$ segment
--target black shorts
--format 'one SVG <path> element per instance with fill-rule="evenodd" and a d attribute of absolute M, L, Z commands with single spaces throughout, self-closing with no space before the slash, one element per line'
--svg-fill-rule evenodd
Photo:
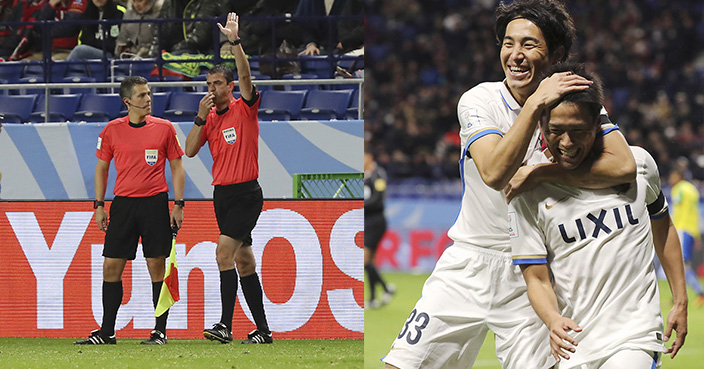
<path fill-rule="evenodd" d="M 112 202 L 110 209 L 109 223 L 104 245 L 103 256 L 107 257 L 131 260 L 135 260 L 137 245 L 141 235 L 142 240 L 144 258 L 167 257 L 170 253 L 172 237 L 167 193 L 161 193 L 150 197 L 124 197 L 116 196 Z"/>
<path fill-rule="evenodd" d="M 373 251 L 376 251 L 379 243 L 381 240 L 387 228 L 386 220 L 383 213 L 373 215 L 365 216 L 364 227 L 364 247 L 369 249 Z"/>
<path fill-rule="evenodd" d="M 252 181 L 227 185 L 216 185 L 214 191 L 213 197 L 215 214 L 221 234 L 243 242 L 243 246 L 252 246 L 252 240 L 251 233 L 261 213 L 263 206 L 263 196 L 261 188 L 256 179 Z"/>

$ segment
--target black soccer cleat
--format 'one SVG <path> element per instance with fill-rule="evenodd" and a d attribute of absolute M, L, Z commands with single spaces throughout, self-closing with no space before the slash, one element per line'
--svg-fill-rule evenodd
<path fill-rule="evenodd" d="M 224 324 L 219 322 L 213 325 L 213 328 L 209 329 L 205 329 L 203 332 L 204 337 L 210 340 L 218 341 L 224 344 L 231 342 L 233 339 L 232 334 L 228 327 Z"/>
<path fill-rule="evenodd" d="M 151 333 L 150 338 L 141 342 L 141 344 L 150 345 L 164 345 L 168 342 L 165 334 L 162 332 L 158 330 L 152 330 Z"/>
<path fill-rule="evenodd" d="M 256 329 L 248 334 L 248 339 L 244 341 L 241 341 L 241 344 L 269 344 L 273 343 L 273 338 L 271 333 L 266 334 Z"/>
<path fill-rule="evenodd" d="M 93 345 L 112 344 L 116 344 L 116 339 L 115 335 L 110 336 L 106 337 L 100 335 L 100 330 L 98 329 L 91 332 L 90 336 L 86 339 L 75 341 L 74 344 L 85 345 Z"/>

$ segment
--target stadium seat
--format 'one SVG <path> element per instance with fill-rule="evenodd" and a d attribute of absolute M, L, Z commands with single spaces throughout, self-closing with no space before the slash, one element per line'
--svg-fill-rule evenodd
<path fill-rule="evenodd" d="M 320 90 L 313 90 L 309 92 L 304 106 L 301 110 L 301 119 L 305 119 L 316 120 L 321 119 L 325 120 L 338 119 L 345 119 L 347 109 L 350 103 L 352 90 L 336 90 L 332 91 Z"/>
<path fill-rule="evenodd" d="M 332 78 L 335 67 L 331 64 L 331 60 L 326 56 L 302 56 L 300 57 L 302 73 L 309 73 L 317 75 L 320 78 Z"/>
<path fill-rule="evenodd" d="M 170 98 L 168 108 L 163 114 L 163 118 L 175 122 L 184 122 L 193 121 L 198 112 L 200 101 L 205 95 L 205 93 L 197 92 L 172 92 Z"/>
<path fill-rule="evenodd" d="M 260 120 L 268 121 L 277 120 L 287 120 L 298 119 L 307 91 L 302 90 L 296 91 L 283 91 L 269 90 L 262 93 L 258 116 Z"/>
<path fill-rule="evenodd" d="M 74 121 L 99 122 L 107 122 L 118 117 L 120 112 L 120 108 L 122 104 L 120 99 L 119 94 L 84 94 L 82 98 L 79 106 L 74 116 Z"/>
<path fill-rule="evenodd" d="M 78 86 L 82 84 L 89 83 L 94 83 L 97 81 L 96 78 L 84 76 L 72 76 L 63 78 L 62 83 L 74 83 Z M 63 94 L 86 93 L 92 93 L 92 94 L 96 93 L 96 88 L 79 87 L 68 87 L 63 89 Z"/>
<path fill-rule="evenodd" d="M 0 79 L 8 80 L 8 83 L 17 83 L 22 76 L 23 71 L 26 63 L 22 62 L 14 62 L 6 61 L 4 62 L 0 62 Z"/>
<path fill-rule="evenodd" d="M 29 117 L 35 105 L 37 99 L 37 95 L 0 95 L 0 115 L 5 116 L 0 122 L 7 123 L 23 123 L 29 121 Z"/>
<path fill-rule="evenodd" d="M 49 104 L 49 122 L 60 122 L 71 121 L 78 107 L 82 94 L 66 94 L 64 95 L 50 95 Z M 42 94 L 38 96 L 37 102 L 35 106 L 34 111 L 30 116 L 29 121 L 37 123 L 45 122 L 45 95 Z"/>
<path fill-rule="evenodd" d="M 158 76 L 150 76 L 146 77 L 148 81 L 153 82 L 182 82 L 184 81 L 180 76 L 163 75 L 161 81 Z M 152 87 L 152 91 L 165 92 L 170 92 L 177 93 L 184 92 L 184 86 L 179 86 L 169 87 L 161 86 L 159 87 Z"/>
<path fill-rule="evenodd" d="M 272 86 L 270 85 L 261 85 L 257 84 L 257 81 L 264 80 L 269 80 L 273 79 L 270 76 L 266 75 L 261 75 L 253 74 L 251 75 L 252 83 L 256 86 L 258 91 L 262 91 L 271 90 Z M 235 78 L 239 78 L 236 75 Z M 237 85 L 235 89 L 238 89 Z"/>
<path fill-rule="evenodd" d="M 282 79 L 287 80 L 315 79 L 319 77 L 315 74 L 305 73 L 307 74 L 286 74 L 282 76 Z M 284 85 L 284 89 L 288 91 L 293 90 L 310 90 L 319 89 L 320 85 L 314 84 L 306 84 L 304 85 Z"/>
<path fill-rule="evenodd" d="M 350 106 L 348 108 L 346 114 L 346 119 L 351 120 L 355 120 L 359 119 L 358 115 L 359 101 L 359 95 L 358 91 L 353 91 L 351 98 Z"/>
<path fill-rule="evenodd" d="M 170 96 L 172 92 L 157 92 L 152 94 L 152 116 L 161 117 L 163 116 L 169 101 Z M 124 116 L 128 114 L 128 112 L 124 104 L 120 104 L 121 110 L 118 116 Z"/>
<path fill-rule="evenodd" d="M 44 78 L 41 76 L 26 76 L 28 77 L 23 77 L 19 79 L 16 83 L 24 84 L 30 86 L 33 84 L 44 83 Z M 45 94 L 45 88 L 21 88 L 17 90 L 11 91 L 20 95 L 33 94 Z"/>

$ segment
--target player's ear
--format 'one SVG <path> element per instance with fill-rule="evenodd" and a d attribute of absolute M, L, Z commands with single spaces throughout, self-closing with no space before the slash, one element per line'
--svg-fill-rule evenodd
<path fill-rule="evenodd" d="M 555 64 L 562 61 L 566 59 L 564 46 L 560 46 L 555 50 L 553 52 L 551 56 L 550 56 L 552 64 Z"/>

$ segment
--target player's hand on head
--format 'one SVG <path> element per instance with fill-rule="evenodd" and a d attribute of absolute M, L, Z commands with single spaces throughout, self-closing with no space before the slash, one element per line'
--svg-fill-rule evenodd
<path fill-rule="evenodd" d="M 529 99 L 530 100 L 534 101 L 544 108 L 550 107 L 556 103 L 567 93 L 586 90 L 593 82 L 581 76 L 573 74 L 570 72 L 563 72 L 559 73 L 556 73 L 549 77 L 542 80 L 540 83 L 538 88 Z"/>
<path fill-rule="evenodd" d="M 667 326 L 664 335 L 664 341 L 668 342 L 672 336 L 673 330 L 676 332 L 676 338 L 671 347 L 667 349 L 666 354 L 670 354 L 671 358 L 675 357 L 679 350 L 683 346 L 687 333 L 687 310 L 685 306 L 675 304 L 670 311 L 667 317 Z"/>
<path fill-rule="evenodd" d="M 218 26 L 221 32 L 229 39 L 227 40 L 233 41 L 239 38 L 238 34 L 239 28 L 239 18 L 237 14 L 232 12 L 227 15 L 226 23 L 224 27 L 218 22 Z"/>
<path fill-rule="evenodd" d="M 573 353 L 577 350 L 575 348 L 578 344 L 576 340 L 569 334 L 570 331 L 581 332 L 582 330 L 573 320 L 564 317 L 560 317 L 554 320 L 549 327 L 550 333 L 550 344 L 553 357 L 559 362 L 563 358 L 569 360 L 569 353 Z"/>

